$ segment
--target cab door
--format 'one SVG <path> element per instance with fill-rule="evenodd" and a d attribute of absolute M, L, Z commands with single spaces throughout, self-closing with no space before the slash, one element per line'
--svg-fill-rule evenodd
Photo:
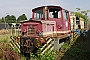
<path fill-rule="evenodd" d="M 66 31 L 70 29 L 70 21 L 69 18 L 70 20 L 69 16 L 69 12 L 65 10 L 62 10 L 63 14 L 63 22 L 64 30 Z"/>

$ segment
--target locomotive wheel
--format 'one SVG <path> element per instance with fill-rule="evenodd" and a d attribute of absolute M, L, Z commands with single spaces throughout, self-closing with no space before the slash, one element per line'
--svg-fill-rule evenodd
<path fill-rule="evenodd" d="M 30 40 L 26 40 L 25 45 L 24 43 L 24 47 L 26 47 L 26 52 L 28 53 L 32 51 L 33 44 Z"/>
<path fill-rule="evenodd" d="M 34 46 L 37 48 L 40 48 L 38 47 L 43 46 L 44 43 L 45 45 L 46 41 L 44 38 L 35 38 L 34 42 Z"/>
<path fill-rule="evenodd" d="M 42 45 L 47 43 L 46 42 L 45 38 L 40 38 L 41 46 L 44 46 Z"/>
<path fill-rule="evenodd" d="M 41 46 L 41 42 L 40 42 L 39 38 L 35 38 L 34 43 L 34 45 L 37 49 L 38 48 Z"/>

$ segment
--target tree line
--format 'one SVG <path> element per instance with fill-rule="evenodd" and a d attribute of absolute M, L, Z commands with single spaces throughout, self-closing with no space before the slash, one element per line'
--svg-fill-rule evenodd
<path fill-rule="evenodd" d="M 27 20 L 27 18 L 25 14 L 20 15 L 16 20 L 16 17 L 13 15 L 8 15 L 4 17 L 1 18 L 0 21 L 2 24 L 3 22 L 10 23 L 18 23 L 23 20 Z"/>
<path fill-rule="evenodd" d="M 16 20 L 16 17 L 13 15 L 8 15 L 4 17 L 3 16 L 0 20 L 0 22 L 13 23 L 18 23 L 23 20 L 27 20 L 27 18 L 25 14 L 20 15 Z M 72 11 L 71 10 L 71 15 L 74 14 L 79 17 L 83 18 L 85 23 L 86 24 L 87 24 L 88 18 L 87 14 L 88 14 L 89 11 L 90 13 L 90 10 L 82 10 L 79 8 L 75 8 L 78 10 L 76 12 Z M 31 18 L 30 17 L 30 19 L 31 19 Z"/>

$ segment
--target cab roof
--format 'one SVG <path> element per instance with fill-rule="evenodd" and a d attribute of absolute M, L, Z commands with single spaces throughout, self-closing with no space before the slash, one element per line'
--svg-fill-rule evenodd
<path fill-rule="evenodd" d="M 32 11 L 42 8 L 46 7 L 50 8 L 51 7 L 58 8 L 62 8 L 59 6 L 39 6 L 41 7 L 37 7 L 33 9 L 32 10 Z"/>
<path fill-rule="evenodd" d="M 64 9 L 63 8 L 59 6 L 50 5 L 48 6 L 43 6 L 37 7 L 31 10 L 34 11 L 45 7 L 52 8 L 59 8 L 65 10 L 67 9 Z M 68 11 L 69 10 L 67 10 L 67 11 Z"/>

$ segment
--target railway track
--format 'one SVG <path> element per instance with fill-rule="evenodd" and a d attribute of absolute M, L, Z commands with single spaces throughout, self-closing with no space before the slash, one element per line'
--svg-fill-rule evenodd
<path fill-rule="evenodd" d="M 54 39 L 49 37 L 50 38 L 46 38 L 46 42 L 47 42 L 45 45 L 40 48 L 41 55 L 43 55 L 48 49 L 49 51 L 47 52 L 52 52 L 50 51 L 54 50 L 55 46 L 54 45 Z M 16 48 L 17 52 L 20 53 L 20 44 L 16 42 L 17 41 L 13 38 L 11 38 L 10 45 L 10 46 L 13 48 L 11 49 Z M 64 50 L 64 52 L 61 48 L 58 53 L 57 51 L 56 53 L 57 55 L 56 56 L 56 60 L 58 59 L 62 59 L 61 58 L 64 54 L 73 44 L 74 43 L 70 43 L 69 46 L 70 47 Z M 75 32 L 73 34 L 73 38 L 78 38 L 79 35 Z"/>

